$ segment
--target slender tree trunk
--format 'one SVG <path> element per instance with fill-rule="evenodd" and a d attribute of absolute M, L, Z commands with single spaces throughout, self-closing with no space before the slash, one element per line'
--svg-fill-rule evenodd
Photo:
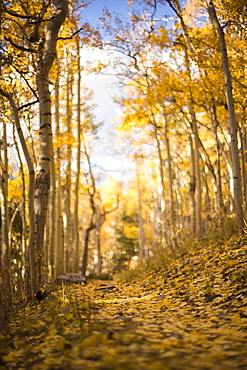
<path fill-rule="evenodd" d="M 30 286 L 30 266 L 28 260 L 29 260 L 28 256 L 27 241 L 27 228 L 26 205 L 26 182 L 23 164 L 21 155 L 15 133 L 15 126 L 13 126 L 13 137 L 19 162 L 19 166 L 20 174 L 22 181 L 22 193 L 20 207 L 21 218 L 22 222 L 21 241 L 21 246 L 22 264 L 22 268 L 25 272 L 25 288 L 24 288 L 26 296 L 28 295 L 28 291 L 32 292 L 31 291 L 31 289 L 27 287 Z"/>
<path fill-rule="evenodd" d="M 189 190 L 190 210 L 190 226 L 192 233 L 194 237 L 196 233 L 196 212 L 195 191 L 196 187 L 195 166 L 195 156 L 193 142 L 191 135 L 189 135 L 189 143 L 190 163 L 190 181 Z"/>
<path fill-rule="evenodd" d="M 168 182 L 169 204 L 169 218 L 170 234 L 171 246 L 172 248 L 176 247 L 177 243 L 175 239 L 175 215 L 174 204 L 173 185 L 173 181 L 172 160 L 170 147 L 170 143 L 168 134 L 167 119 L 165 112 L 164 113 L 164 140 L 167 157 L 167 174 Z"/>
<path fill-rule="evenodd" d="M 39 150 L 39 155 L 38 166 L 36 174 L 35 197 L 35 217 L 37 228 L 37 253 L 38 281 L 39 287 L 42 286 L 43 279 L 42 277 L 43 271 L 44 245 L 44 236 L 47 207 L 48 205 L 48 197 L 50 185 L 50 174 L 52 141 L 51 120 L 51 103 L 49 87 L 49 73 L 56 55 L 56 48 L 58 32 L 66 17 L 68 9 L 68 4 L 67 0 L 53 0 L 56 10 L 55 14 L 50 20 L 46 34 L 46 40 L 40 43 L 40 50 L 38 67 L 37 80 L 38 91 L 40 110 Z"/>
<path fill-rule="evenodd" d="M 244 123 L 243 122 L 242 129 L 240 132 L 241 144 L 241 152 L 242 172 L 242 179 L 243 193 L 244 209 L 246 209 L 247 207 L 247 177 L 246 173 L 247 165 L 247 141 L 246 128 Z"/>
<path fill-rule="evenodd" d="M 217 32 L 219 40 L 223 67 L 225 78 L 226 94 L 228 110 L 229 126 L 230 133 L 231 139 L 231 150 L 233 173 L 233 184 L 234 202 L 236 215 L 238 224 L 242 233 L 245 225 L 243 210 L 242 191 L 241 184 L 240 165 L 238 145 L 238 141 L 237 132 L 238 130 L 233 97 L 232 88 L 232 80 L 230 71 L 229 67 L 227 49 L 225 39 L 224 31 L 222 26 L 221 26 L 216 13 L 213 1 L 211 0 L 207 0 L 208 13 Z"/>
<path fill-rule="evenodd" d="M 101 245 L 101 234 L 100 236 L 101 226 L 102 226 L 100 220 L 96 227 L 95 237 L 96 241 L 96 245 L 97 259 L 96 268 L 95 270 L 97 275 L 100 275 L 102 272 L 102 262 Z M 101 215 L 100 216 L 101 218 Z"/>
<path fill-rule="evenodd" d="M 145 257 L 144 244 L 144 232 L 143 227 L 142 208 L 141 190 L 140 185 L 140 176 L 138 167 L 138 163 L 137 165 L 136 176 L 137 185 L 138 197 L 138 245 L 139 249 L 138 251 L 139 263 L 141 264 L 143 261 Z"/>
<path fill-rule="evenodd" d="M 55 179 L 56 183 L 55 186 L 56 190 L 55 209 L 55 242 L 54 271 L 54 277 L 60 275 L 64 272 L 64 265 L 63 244 L 62 237 L 63 229 L 62 212 L 62 208 L 61 201 L 62 203 L 61 191 L 62 193 L 61 186 L 60 176 L 61 160 L 61 151 L 60 144 L 61 140 L 60 123 L 60 111 L 59 113 L 60 97 L 59 93 L 60 85 L 60 75 L 61 71 L 59 63 L 57 61 L 56 66 L 56 73 L 55 96 L 55 134 L 58 144 L 55 151 L 56 155 L 55 172 Z"/>
<path fill-rule="evenodd" d="M 193 98 L 191 90 L 189 90 L 189 94 L 190 98 L 189 100 L 188 107 L 190 118 L 190 123 L 192 132 L 192 136 L 194 151 L 195 185 L 195 212 L 196 232 L 196 236 L 200 238 L 201 232 L 202 222 L 201 207 L 202 203 L 201 196 L 201 182 L 200 167 L 199 140 L 197 124 L 196 116 L 193 105 Z M 189 60 L 188 52 L 186 48 L 184 50 L 185 59 L 185 63 L 189 79 L 192 81 Z"/>
<path fill-rule="evenodd" d="M 89 197 L 91 209 L 92 212 L 90 216 L 90 220 L 89 225 L 86 229 L 84 241 L 84 247 L 82 265 L 82 275 L 86 276 L 85 275 L 87 270 L 88 260 L 89 240 L 90 232 L 94 229 L 96 228 L 95 219 L 96 212 L 95 199 L 96 189 L 95 185 L 95 181 L 92 170 L 92 167 L 89 154 L 85 144 L 84 145 L 84 153 L 86 157 L 88 166 L 89 173 L 88 190 Z"/>
<path fill-rule="evenodd" d="M 50 209 L 49 216 L 50 214 L 49 225 L 49 241 L 48 245 L 49 249 L 49 266 L 52 280 L 54 280 L 55 276 L 55 247 L 56 225 L 56 201 L 57 197 L 56 180 L 55 162 L 54 159 L 54 150 L 52 146 L 51 168 L 51 181 L 50 202 Z"/>
<path fill-rule="evenodd" d="M 77 85 L 77 134 L 76 163 L 76 167 L 75 192 L 74 217 L 75 243 L 74 241 L 75 249 L 75 254 L 74 269 L 77 273 L 79 270 L 79 217 L 78 213 L 79 203 L 79 189 L 80 185 L 81 163 L 81 72 L 80 49 L 80 38 L 78 37 L 76 38 L 77 54 L 77 72 L 78 76 Z"/>
<path fill-rule="evenodd" d="M 1 215 L 2 226 L 1 233 L 1 238 L 2 242 L 1 249 L 1 260 L 2 280 L 0 288 L 3 292 L 4 304 L 7 314 L 8 309 L 11 305 L 12 300 L 11 287 L 11 279 L 10 250 L 8 232 L 9 234 L 9 225 L 8 202 L 8 161 L 7 138 L 7 133 L 6 124 L 7 123 L 3 122 L 3 137 L 2 141 L 3 157 L 4 158 L 0 157 L 1 176 L 0 193 Z"/>
<path fill-rule="evenodd" d="M 60 179 L 61 175 L 60 173 L 61 163 L 61 151 L 60 144 L 61 140 L 60 123 L 60 112 L 59 114 L 60 98 L 59 92 L 60 86 L 60 75 L 61 71 L 60 66 L 58 62 L 56 62 L 56 73 L 55 96 L 55 132 L 56 140 L 58 144 L 55 150 L 56 159 L 55 166 L 55 180 L 56 182 L 55 187 L 56 191 L 55 202 L 55 224 L 54 247 L 54 263 L 52 271 L 52 276 L 57 276 L 61 275 L 64 271 L 63 249 L 62 240 L 62 234 L 63 226 L 61 204 L 62 200 L 61 193 L 61 183 Z"/>
<path fill-rule="evenodd" d="M 95 215 L 92 215 L 90 220 L 90 224 L 88 228 L 86 229 L 84 241 L 83 262 L 82 260 L 82 270 L 81 272 L 83 276 L 85 276 L 87 271 L 88 260 L 89 244 L 89 237 L 92 230 L 95 229 L 96 226 L 93 221 L 93 216 Z"/>
<path fill-rule="evenodd" d="M 164 171 L 162 153 L 160 140 L 158 132 L 156 125 L 154 125 L 155 133 L 155 138 L 157 146 L 159 162 L 159 169 L 160 181 L 161 189 L 160 210 L 160 224 L 161 228 L 160 232 L 161 240 L 162 244 L 166 241 L 169 246 L 169 242 L 167 237 L 167 233 L 165 229 L 166 228 L 165 215 L 165 204 L 166 206 L 165 199 L 165 194 L 164 175 Z"/>
<path fill-rule="evenodd" d="M 100 275 L 102 272 L 102 262 L 101 243 L 101 229 L 105 221 L 106 216 L 106 212 L 101 213 L 99 207 L 96 212 L 96 218 L 95 237 L 95 248 L 97 257 L 95 269 L 96 274 Z"/>
<path fill-rule="evenodd" d="M 70 69 L 68 54 L 67 57 L 67 64 L 68 72 L 67 70 L 66 97 L 66 122 L 67 130 L 68 142 L 66 150 L 66 157 L 67 161 L 66 170 L 65 196 L 65 251 L 66 255 L 65 259 L 66 271 L 69 271 L 69 264 L 72 253 L 71 247 L 72 241 L 71 237 L 72 233 L 71 226 L 72 228 L 71 215 L 71 187 L 72 183 L 71 179 L 71 175 L 72 163 L 71 165 L 72 157 L 72 152 L 71 141 L 72 137 L 71 122 L 72 113 L 71 109 L 72 101 L 72 80 L 71 67 Z"/>
<path fill-rule="evenodd" d="M 194 152 L 195 168 L 195 224 L 196 222 L 195 228 L 196 236 L 199 237 L 201 233 L 202 223 L 201 206 L 202 208 L 201 191 L 201 177 L 200 173 L 199 152 L 199 147 L 198 132 L 195 112 L 193 106 L 193 102 L 192 93 L 193 92 L 189 91 L 190 97 L 190 101 L 188 106 L 189 112 L 191 118 L 192 138 L 194 142 L 194 146 L 195 154 Z M 186 46 L 184 50 L 185 56 L 185 64 L 188 74 L 189 79 L 192 80 L 189 62 L 189 55 L 188 50 L 191 54 L 196 55 L 196 50 L 189 35 L 187 25 L 185 24 L 180 3 L 180 0 L 167 0 L 170 7 L 174 10 L 177 15 L 179 19 L 182 31 Z"/>
<path fill-rule="evenodd" d="M 213 136 L 215 141 L 216 153 L 216 174 L 215 178 L 216 182 L 216 209 L 218 225 L 221 226 L 223 211 L 224 205 L 223 207 L 222 188 L 221 167 L 221 149 L 219 137 L 218 133 L 218 129 L 219 123 L 217 118 L 215 102 L 213 100 L 213 105 L 212 107 L 208 107 L 208 112 L 210 119 L 212 128 Z"/>

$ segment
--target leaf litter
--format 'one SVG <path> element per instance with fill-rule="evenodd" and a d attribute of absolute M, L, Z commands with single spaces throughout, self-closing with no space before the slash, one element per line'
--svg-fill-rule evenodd
<path fill-rule="evenodd" d="M 166 267 L 152 269 L 142 273 L 130 282 L 113 282 L 91 281 L 85 285 L 71 285 L 52 290 L 44 300 L 15 308 L 12 317 L 9 335 L 0 334 L 0 369 L 54 369 L 131 370 L 185 370 L 193 369 L 208 370 L 247 369 L 247 273 L 246 268 L 247 240 L 243 239 L 230 241 L 225 245 L 218 244 L 202 245 L 168 261 Z"/>

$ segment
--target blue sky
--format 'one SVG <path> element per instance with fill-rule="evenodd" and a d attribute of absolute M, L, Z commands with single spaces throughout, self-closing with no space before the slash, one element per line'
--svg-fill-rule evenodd
<path fill-rule="evenodd" d="M 116 12 L 123 15 L 127 16 L 129 9 L 127 5 L 127 0 L 94 0 L 87 8 L 83 10 L 82 15 L 85 19 L 86 20 L 94 26 L 96 26 L 98 22 L 99 17 L 102 15 L 102 9 L 106 8 L 111 12 L 115 11 Z"/>

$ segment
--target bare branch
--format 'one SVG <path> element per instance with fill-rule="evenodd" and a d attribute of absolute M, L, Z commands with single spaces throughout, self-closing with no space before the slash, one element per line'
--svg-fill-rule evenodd
<path fill-rule="evenodd" d="M 35 49 L 31 48 L 27 48 L 23 46 L 19 45 L 17 45 L 10 37 L 6 37 L 5 35 L 5 40 L 10 42 L 11 45 L 20 50 L 27 52 L 37 53 L 37 51 Z"/>
<path fill-rule="evenodd" d="M 57 41 L 58 40 L 62 40 L 73 39 L 73 37 L 79 33 L 79 32 L 83 30 L 83 27 L 80 28 L 80 29 L 74 32 L 71 36 L 67 37 L 58 37 Z"/>
<path fill-rule="evenodd" d="M 28 103 L 21 105 L 23 106 L 18 107 L 18 109 L 19 111 L 25 108 L 33 105 L 39 102 L 39 100 L 35 100 L 35 101 Z"/>
<path fill-rule="evenodd" d="M 19 14 L 17 13 L 4 7 L 4 12 L 12 16 L 22 19 L 36 19 L 39 17 L 34 17 L 36 16 L 25 14 L 27 15 Z"/>

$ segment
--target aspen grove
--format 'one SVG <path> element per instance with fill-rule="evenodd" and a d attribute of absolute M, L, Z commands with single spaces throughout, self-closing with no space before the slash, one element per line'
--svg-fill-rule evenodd
<path fill-rule="evenodd" d="M 103 8 L 97 29 L 84 20 L 84 10 L 91 5 L 89 0 L 36 0 L 0 1 L 0 80 L 1 152 L 0 163 L 1 185 L 1 245 L 0 315 L 6 319 L 15 299 L 34 299 L 40 289 L 63 273 L 79 273 L 84 276 L 97 275 L 114 275 L 146 262 L 156 254 L 176 250 L 189 240 L 201 240 L 212 233 L 230 235 L 244 235 L 246 224 L 247 190 L 246 172 L 247 158 L 246 136 L 247 94 L 247 8 L 245 0 L 188 0 L 183 4 L 177 0 L 129 0 L 129 19 Z M 105 123 L 96 117 L 93 92 L 85 83 L 87 74 L 115 76 L 120 93 L 114 98 L 120 110 L 115 120 L 114 134 L 107 147 L 112 156 L 123 157 L 128 164 L 126 172 L 115 177 L 99 168 L 95 154 L 100 148 L 100 139 Z M 97 50 L 97 58 L 86 63 L 83 57 L 88 50 Z M 101 52 L 107 55 L 107 61 L 97 60 Z"/>

